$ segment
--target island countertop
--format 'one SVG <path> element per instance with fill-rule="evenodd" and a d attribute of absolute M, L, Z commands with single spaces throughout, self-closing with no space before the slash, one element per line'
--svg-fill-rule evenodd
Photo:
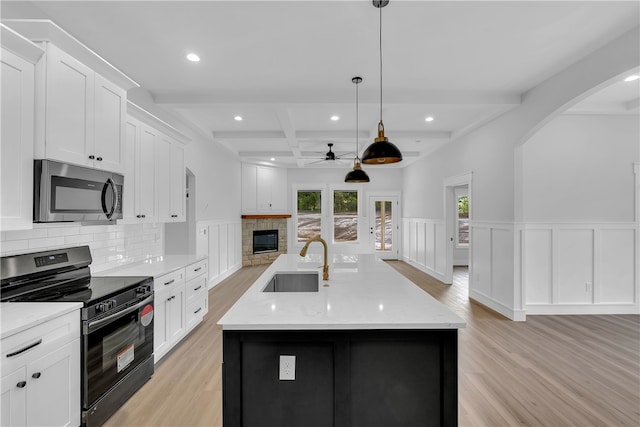
<path fill-rule="evenodd" d="M 464 320 L 384 262 L 371 254 L 347 255 L 334 255 L 329 263 L 330 271 L 329 281 L 321 280 L 322 257 L 317 254 L 310 254 L 303 258 L 296 254 L 285 254 L 278 257 L 218 322 L 224 330 L 287 330 L 434 329 L 458 329 L 466 326 Z M 273 275 L 280 272 L 298 272 L 315 271 L 320 275 L 318 292 L 263 292 Z"/>

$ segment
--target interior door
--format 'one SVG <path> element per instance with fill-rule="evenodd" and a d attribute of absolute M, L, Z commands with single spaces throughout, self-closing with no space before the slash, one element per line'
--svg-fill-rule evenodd
<path fill-rule="evenodd" d="M 370 222 L 369 226 L 370 238 L 370 244 L 375 255 L 383 259 L 398 259 L 399 249 L 399 243 L 397 239 L 398 233 L 398 210 L 399 204 L 397 196 L 369 196 L 369 214 Z"/>

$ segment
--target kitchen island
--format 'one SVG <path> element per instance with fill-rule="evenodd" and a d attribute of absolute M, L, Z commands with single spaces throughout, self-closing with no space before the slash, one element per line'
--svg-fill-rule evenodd
<path fill-rule="evenodd" d="M 303 258 L 296 254 L 287 254 L 279 257 L 254 283 L 219 322 L 223 329 L 223 410 L 224 426 L 353 426 L 457 426 L 457 329 L 465 326 L 465 321 L 374 255 L 335 255 L 329 263 L 329 280 L 321 280 L 322 258 L 312 254 Z M 317 286 L 298 291 L 284 280 L 279 290 L 275 274 L 286 280 L 291 274 L 300 277 L 317 274 Z"/>

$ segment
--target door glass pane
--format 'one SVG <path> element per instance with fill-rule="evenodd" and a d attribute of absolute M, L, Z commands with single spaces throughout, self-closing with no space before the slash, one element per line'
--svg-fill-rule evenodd
<path fill-rule="evenodd" d="M 358 195 L 357 191 L 334 191 L 333 225 L 334 229 L 334 242 L 356 242 L 358 226 L 357 220 L 358 216 Z"/>
<path fill-rule="evenodd" d="M 468 196 L 459 196 L 458 199 L 458 237 L 457 242 L 459 246 L 467 246 L 469 243 L 469 201 Z"/>
<path fill-rule="evenodd" d="M 321 234 L 321 191 L 297 191 L 297 242 L 305 242 L 310 238 Z"/>
<path fill-rule="evenodd" d="M 376 251 L 390 251 L 393 249 L 392 234 L 392 201 L 375 201 L 375 245 Z"/>

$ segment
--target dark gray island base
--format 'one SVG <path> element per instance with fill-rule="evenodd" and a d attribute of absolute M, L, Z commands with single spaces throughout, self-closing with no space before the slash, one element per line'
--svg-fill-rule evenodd
<path fill-rule="evenodd" d="M 457 329 L 436 329 L 394 330 L 223 330 L 223 427 L 364 427 L 457 426 Z M 295 355 L 295 380 L 279 380 L 279 363 L 281 355 Z"/>

